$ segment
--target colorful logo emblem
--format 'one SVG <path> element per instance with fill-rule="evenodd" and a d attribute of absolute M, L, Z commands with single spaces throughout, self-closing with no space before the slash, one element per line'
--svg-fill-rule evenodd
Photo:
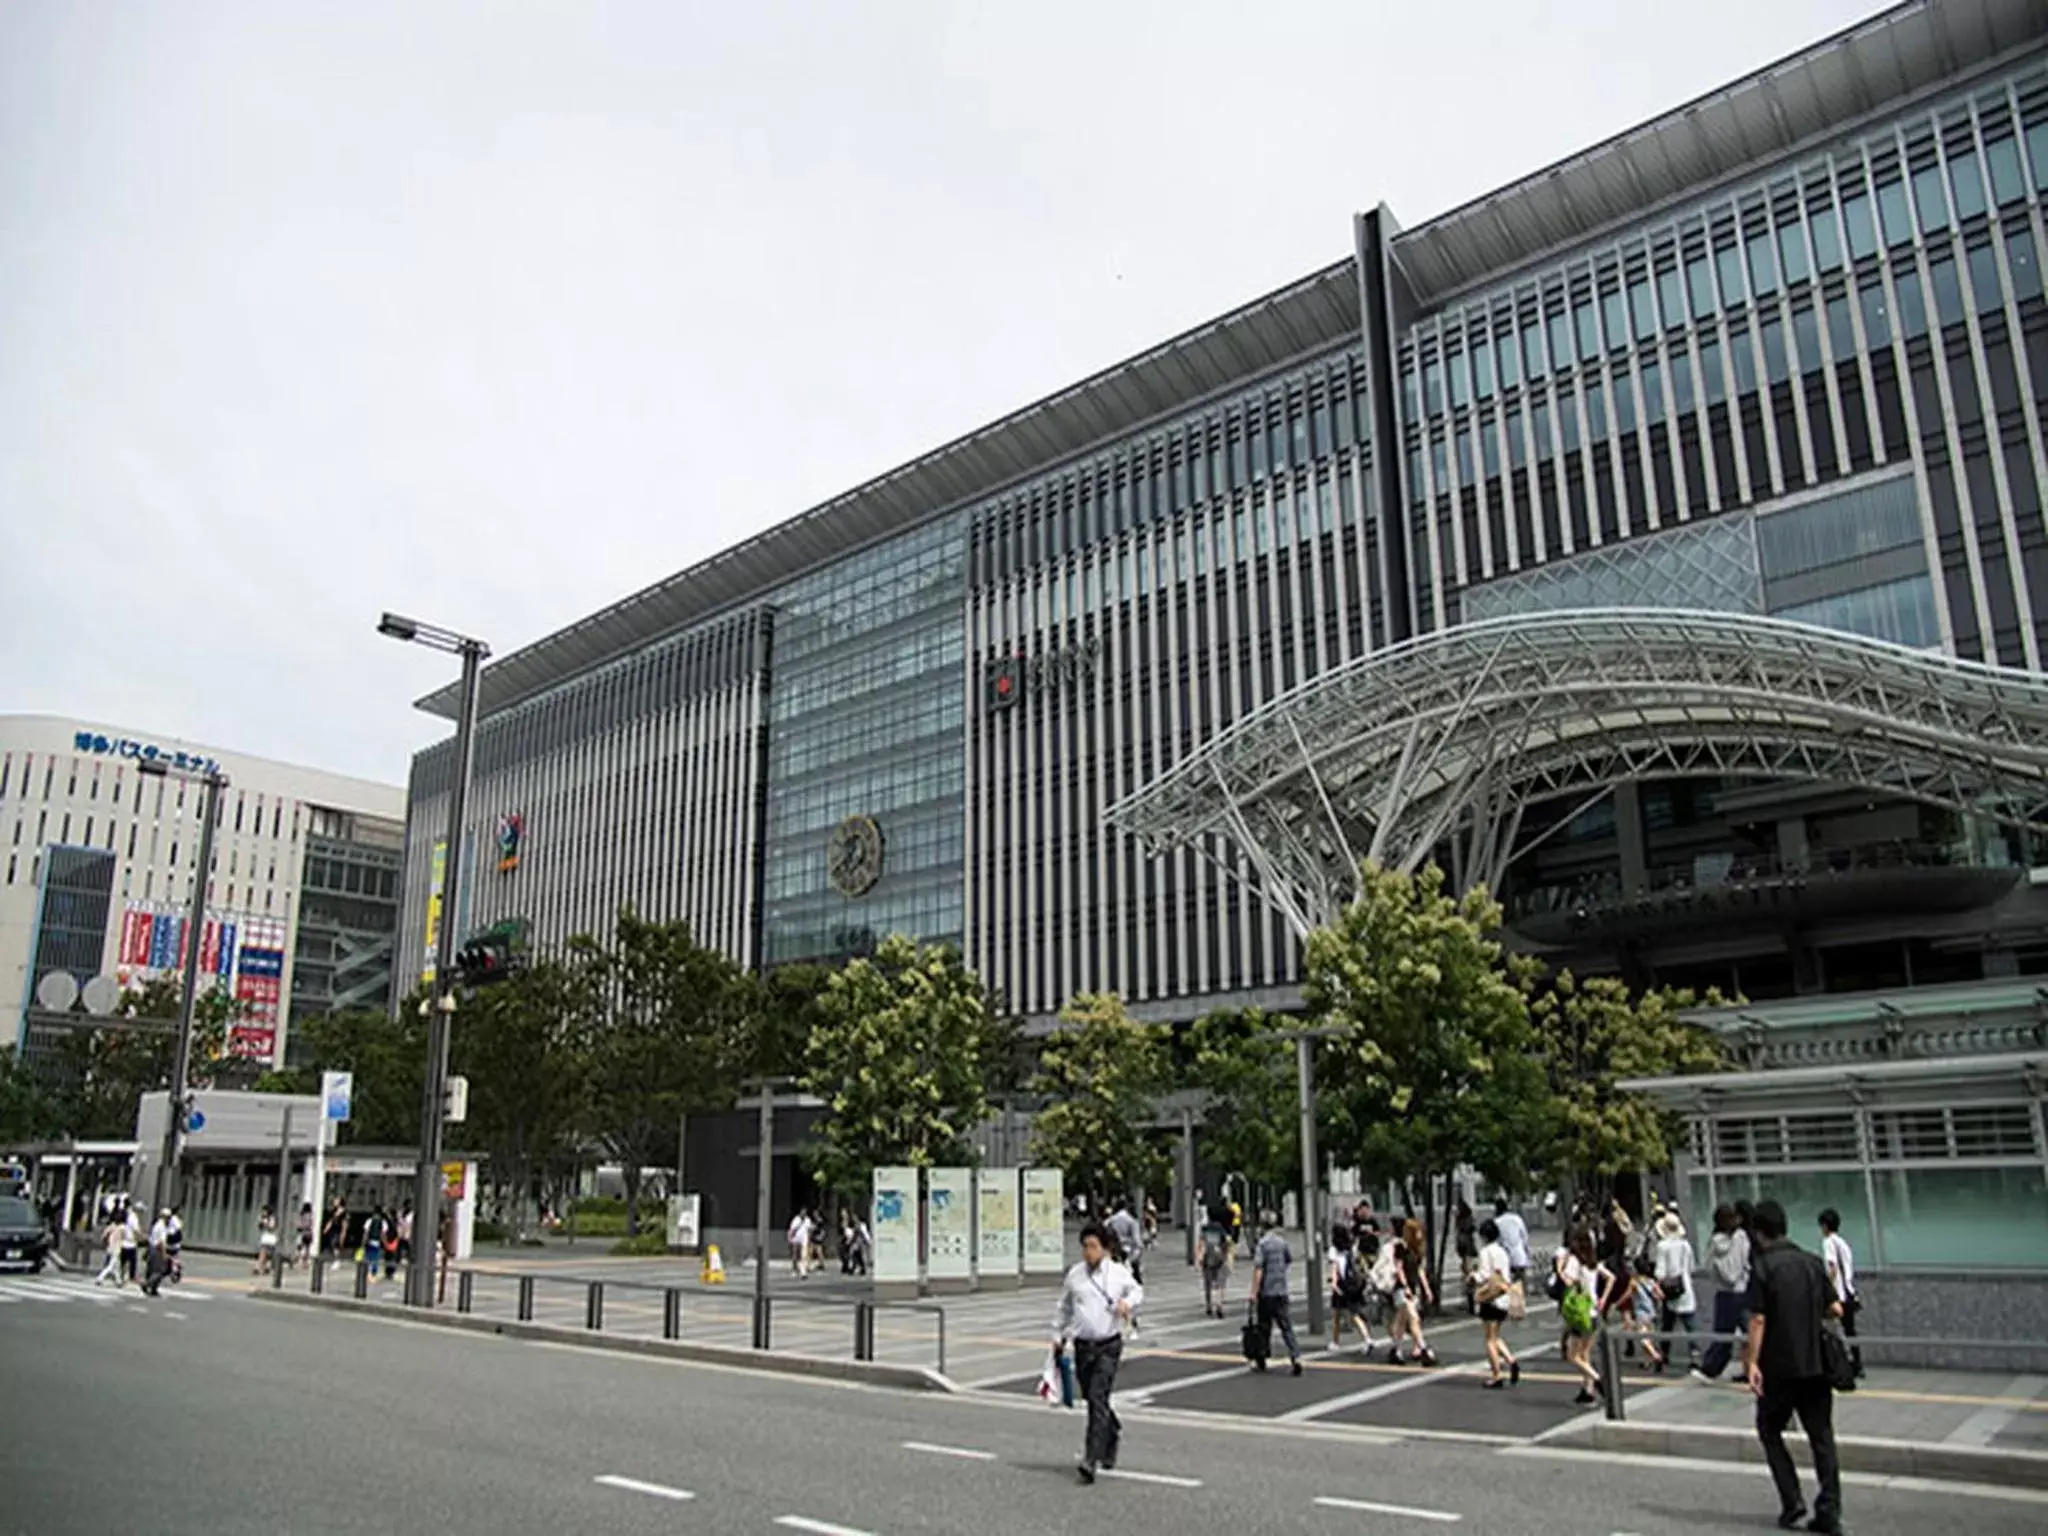
<path fill-rule="evenodd" d="M 508 873 L 519 868 L 524 829 L 523 817 L 520 813 L 512 812 L 500 816 L 497 823 L 496 838 L 498 850 L 498 866 L 500 873 Z"/>

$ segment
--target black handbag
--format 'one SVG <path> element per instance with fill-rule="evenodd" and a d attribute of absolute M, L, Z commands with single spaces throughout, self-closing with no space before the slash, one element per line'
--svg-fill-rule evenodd
<path fill-rule="evenodd" d="M 1840 1328 L 1831 1322 L 1824 1322 L 1821 1327 L 1821 1356 L 1824 1374 L 1835 1392 L 1853 1392 L 1856 1388 L 1856 1372 L 1850 1348 Z"/>
<path fill-rule="evenodd" d="M 1265 1351 L 1265 1340 L 1259 1325 L 1256 1303 L 1250 1305 L 1241 1333 L 1241 1347 L 1244 1359 L 1255 1362 L 1263 1358 Z"/>

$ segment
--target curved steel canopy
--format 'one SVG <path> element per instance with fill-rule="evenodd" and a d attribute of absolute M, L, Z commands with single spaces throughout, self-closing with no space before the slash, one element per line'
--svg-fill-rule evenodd
<path fill-rule="evenodd" d="M 1267 897 L 1301 933 L 1331 918 L 1353 894 L 1361 859 L 1412 870 L 1448 842 L 1456 877 L 1497 885 L 1514 856 L 1525 807 L 1566 796 L 1598 800 L 1622 780 L 1685 777 L 1784 778 L 1855 786 L 2048 831 L 2048 678 L 1787 621 L 1745 615 L 1617 608 L 1498 618 L 1420 637 L 1316 677 L 1256 711 L 1107 813 L 1156 853 L 1229 846 Z"/>

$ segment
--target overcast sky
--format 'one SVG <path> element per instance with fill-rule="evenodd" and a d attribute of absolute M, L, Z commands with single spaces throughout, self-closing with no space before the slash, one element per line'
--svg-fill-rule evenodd
<path fill-rule="evenodd" d="M 409 703 L 450 676 L 449 660 L 373 633 L 387 606 L 484 635 L 501 654 L 1041 395 L 1348 253 L 1353 211 L 1384 201 L 1411 226 L 1877 11 L 1868 0 L 1718 0 L 1710 6 L 1603 0 L 1417 5 L 1401 0 L 814 0 L 810 2 L 296 0 L 5 0 L 0 5 L 0 711 L 50 711 L 402 783 L 410 751 L 447 730 Z"/>

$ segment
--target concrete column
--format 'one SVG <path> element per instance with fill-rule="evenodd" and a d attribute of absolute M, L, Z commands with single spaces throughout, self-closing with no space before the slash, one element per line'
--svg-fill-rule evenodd
<path fill-rule="evenodd" d="M 1631 780 L 1616 784 L 1613 799 L 1621 882 L 1624 895 L 1633 897 L 1647 884 L 1647 860 L 1639 788 L 1636 782 Z"/>
<path fill-rule="evenodd" d="M 1810 854 L 1807 827 L 1804 815 L 1784 818 L 1776 823 L 1777 849 L 1781 866 L 1787 872 L 1802 872 L 1810 867 Z"/>

